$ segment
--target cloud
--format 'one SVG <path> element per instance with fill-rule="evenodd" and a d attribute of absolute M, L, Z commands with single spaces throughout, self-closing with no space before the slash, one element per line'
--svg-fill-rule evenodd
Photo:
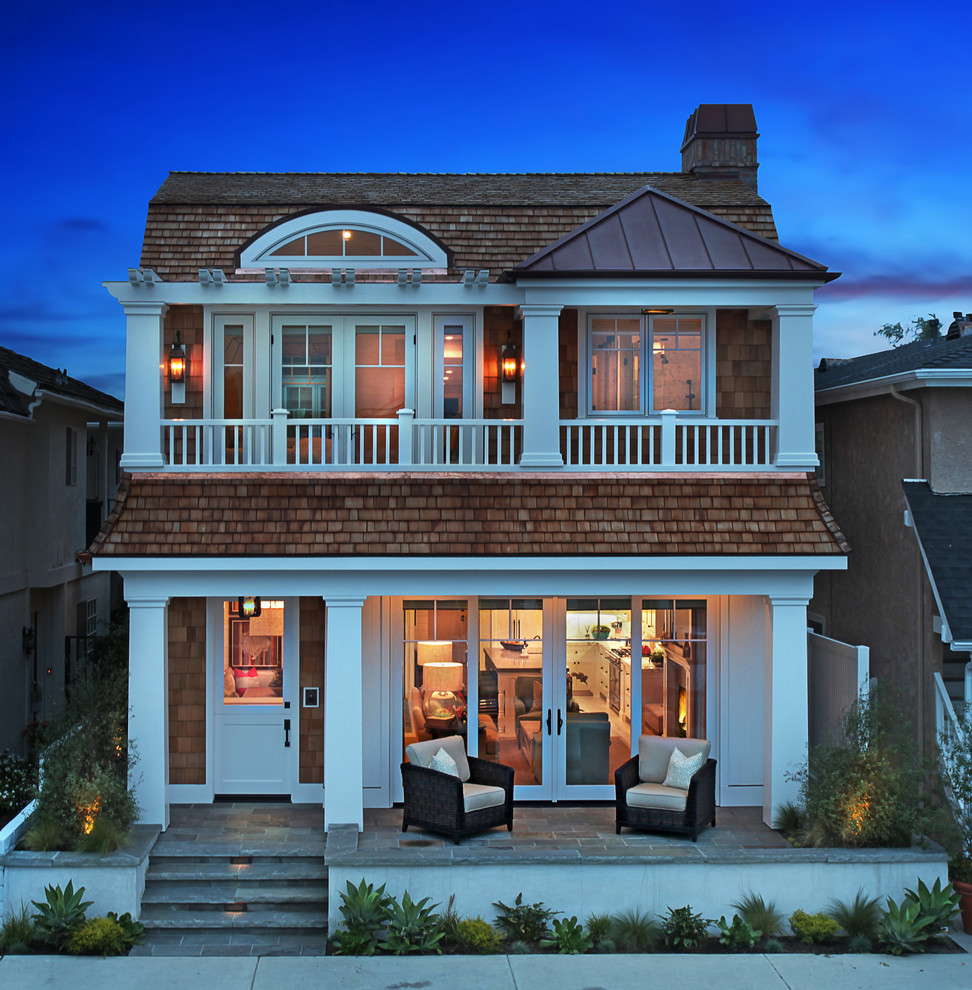
<path fill-rule="evenodd" d="M 950 296 L 969 298 L 969 305 L 972 305 L 972 275 L 949 278 L 923 278 L 919 276 L 905 277 L 881 275 L 854 279 L 845 276 L 820 290 L 819 302 L 833 302 L 859 299 L 882 298 L 894 300 L 935 300 Z"/>

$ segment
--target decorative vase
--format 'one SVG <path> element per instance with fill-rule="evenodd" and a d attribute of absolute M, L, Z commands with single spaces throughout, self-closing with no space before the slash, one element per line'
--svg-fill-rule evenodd
<path fill-rule="evenodd" d="M 959 906 L 962 920 L 963 930 L 966 934 L 972 935 L 972 883 L 955 880 L 953 883 L 953 888 L 960 896 Z"/>

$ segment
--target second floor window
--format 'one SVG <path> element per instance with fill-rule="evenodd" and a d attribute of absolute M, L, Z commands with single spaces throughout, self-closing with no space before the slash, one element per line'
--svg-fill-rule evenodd
<path fill-rule="evenodd" d="M 704 317 L 700 315 L 646 316 L 636 315 L 593 315 L 589 318 L 588 347 L 588 410 L 591 415 L 610 414 L 646 415 L 670 408 L 683 412 L 704 412 L 706 408 L 706 346 Z"/>

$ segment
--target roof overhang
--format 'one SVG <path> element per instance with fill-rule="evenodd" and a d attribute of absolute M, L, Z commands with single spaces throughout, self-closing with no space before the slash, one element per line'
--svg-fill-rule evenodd
<path fill-rule="evenodd" d="M 913 370 L 892 375 L 815 390 L 815 405 L 820 406 L 886 394 L 893 391 L 904 391 L 922 388 L 962 387 L 967 388 L 972 387 L 972 369 L 947 369 L 930 368 Z"/>

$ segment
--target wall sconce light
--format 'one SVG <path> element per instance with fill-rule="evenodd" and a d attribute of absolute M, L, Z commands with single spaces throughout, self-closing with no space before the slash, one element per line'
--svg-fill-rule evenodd
<path fill-rule="evenodd" d="M 260 597 L 248 596 L 238 598 L 238 609 L 240 617 L 248 619 L 259 617 L 262 611 L 261 601 Z"/>
<path fill-rule="evenodd" d="M 35 630 L 31 627 L 25 627 L 22 627 L 22 648 L 25 656 L 30 657 L 35 650 L 36 642 L 36 637 Z"/>
<path fill-rule="evenodd" d="M 519 356 L 517 347 L 513 342 L 510 332 L 508 330 L 507 341 L 501 351 L 501 398 L 502 404 L 514 404 L 516 384 L 519 368 Z"/>
<path fill-rule="evenodd" d="M 175 339 L 170 348 L 167 358 L 167 362 L 170 385 L 170 395 L 172 404 L 183 404 L 185 400 L 185 385 L 187 374 L 187 354 L 186 349 L 181 340 L 181 332 L 177 330 Z"/>

